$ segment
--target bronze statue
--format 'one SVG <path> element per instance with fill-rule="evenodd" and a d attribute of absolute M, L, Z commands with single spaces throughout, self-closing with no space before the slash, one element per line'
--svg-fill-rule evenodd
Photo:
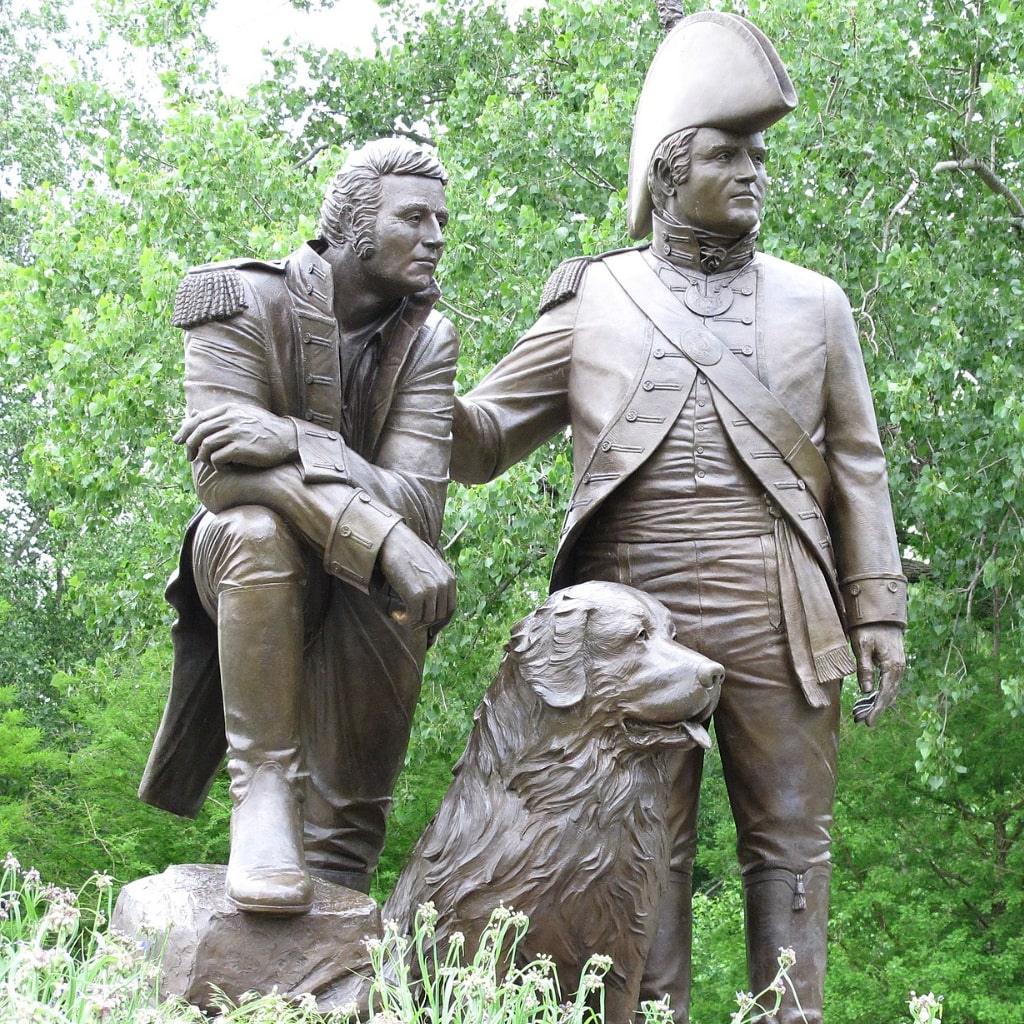
<path fill-rule="evenodd" d="M 576 991 L 589 956 L 610 955 L 613 964 L 605 979 L 605 1019 L 616 1024 L 631 1024 L 668 864 L 670 782 L 680 751 L 711 746 L 703 725 L 717 701 L 723 673 L 719 665 L 675 642 L 673 620 L 663 605 L 639 591 L 613 583 L 591 582 L 560 591 L 515 627 L 499 671 L 476 713 L 473 732 L 439 811 L 420 840 L 382 914 L 411 933 L 417 908 L 429 899 L 437 909 L 436 941 L 445 946 L 453 932 L 462 931 L 468 950 L 475 950 L 492 910 L 501 904 L 527 914 L 531 927 L 518 951 L 524 964 L 540 953 L 552 956 L 564 996 Z"/>
<path fill-rule="evenodd" d="M 226 893 L 245 911 L 288 914 L 309 910 L 313 897 L 309 872 L 366 893 L 381 849 L 392 791 L 405 754 L 429 638 L 453 614 L 454 578 L 436 549 L 446 495 L 457 333 L 433 308 L 440 294 L 433 276 L 444 245 L 446 174 L 437 159 L 404 140 L 382 140 L 355 152 L 330 185 L 320 213 L 320 236 L 284 260 L 235 260 L 193 268 L 179 288 L 173 322 L 184 329 L 187 414 L 174 440 L 186 446 L 202 508 L 187 528 L 179 567 L 166 592 L 177 613 L 171 695 L 141 785 L 141 798 L 180 815 L 196 815 L 226 749 L 233 809 Z"/>
<path fill-rule="evenodd" d="M 451 477 L 468 484 L 491 480 L 565 426 L 572 426 L 575 480 L 553 569 L 552 588 L 592 579 L 630 584 L 661 600 L 671 611 L 680 641 L 723 664 L 727 675 L 713 720 L 736 826 L 745 898 L 749 978 L 755 992 L 773 980 L 780 946 L 795 949 L 794 985 L 774 1022 L 821 1021 L 841 678 L 854 671 L 866 696 L 857 715 L 871 726 L 896 697 L 905 662 L 902 637 L 907 602 L 878 431 L 850 304 L 839 286 L 824 276 L 755 251 L 767 180 L 764 130 L 796 107 L 795 91 L 773 46 L 756 27 L 738 16 L 706 11 L 686 18 L 667 36 L 651 65 L 636 112 L 629 178 L 630 232 L 638 240 L 653 230 L 653 243 L 632 250 L 569 260 L 557 269 L 543 292 L 540 319 L 477 388 L 456 404 Z M 669 992 L 677 1021 L 688 1021 L 692 869 L 703 749 L 687 752 L 673 787 L 671 871 L 641 991 L 647 999 Z"/>

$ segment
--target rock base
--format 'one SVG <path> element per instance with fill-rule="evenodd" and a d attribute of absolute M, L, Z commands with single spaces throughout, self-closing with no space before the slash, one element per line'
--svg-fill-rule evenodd
<path fill-rule="evenodd" d="M 308 914 L 282 917 L 241 912 L 225 899 L 225 867 L 213 865 L 177 865 L 156 876 L 145 877 L 127 885 L 120 894 L 110 927 L 142 945 L 161 966 L 160 998 L 176 996 L 209 1010 L 215 986 L 235 1002 L 246 992 L 268 993 L 273 989 L 290 998 L 312 992 L 323 1011 L 365 1002 L 371 968 L 365 940 L 382 935 L 378 904 L 361 893 L 318 879 L 314 880 L 314 905 Z"/>

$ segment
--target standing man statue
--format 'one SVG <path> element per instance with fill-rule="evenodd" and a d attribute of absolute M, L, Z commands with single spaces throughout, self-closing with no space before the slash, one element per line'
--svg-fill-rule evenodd
<path fill-rule="evenodd" d="M 794 949 L 793 985 L 773 1023 L 821 1022 L 841 679 L 856 670 L 870 726 L 895 698 L 905 663 L 902 640 L 906 598 L 879 436 L 851 309 L 839 286 L 818 274 L 755 251 L 766 183 L 764 130 L 796 107 L 796 93 L 773 46 L 756 27 L 738 16 L 706 11 L 684 19 L 666 38 L 651 65 L 636 112 L 629 178 L 630 232 L 638 240 L 654 232 L 650 246 L 562 263 L 544 288 L 540 318 L 481 384 L 456 404 L 452 478 L 468 484 L 489 481 L 564 427 L 571 426 L 575 481 L 553 569 L 552 589 L 587 580 L 609 580 L 638 587 L 664 602 L 673 614 L 680 641 L 723 663 L 727 676 L 713 720 L 737 831 L 745 901 L 749 979 L 755 993 L 774 980 L 780 946 Z M 692 879 L 702 750 L 688 752 L 674 785 L 671 875 L 645 977 L 644 998 L 669 993 L 677 1022 L 688 1021 Z"/>
<path fill-rule="evenodd" d="M 226 749 L 232 806 L 227 896 L 241 910 L 281 914 L 306 912 L 313 901 L 310 872 L 366 893 L 384 841 L 385 819 L 407 744 L 428 641 L 454 612 L 454 578 L 437 550 L 446 493 L 458 335 L 450 322 L 432 310 L 440 294 L 434 279 L 447 219 L 444 169 L 434 157 L 403 140 L 383 140 L 355 152 L 328 188 L 320 218 L 320 237 L 282 261 L 236 260 L 193 268 L 179 288 L 173 323 L 185 329 L 187 414 L 175 440 L 186 447 L 203 510 L 191 521 L 167 597 L 178 613 L 171 694 L 139 793 L 144 800 L 183 816 L 197 814 Z"/>

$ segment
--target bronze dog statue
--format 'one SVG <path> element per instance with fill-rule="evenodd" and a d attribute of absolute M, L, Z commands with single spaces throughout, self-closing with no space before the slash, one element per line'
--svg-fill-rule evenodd
<path fill-rule="evenodd" d="M 605 980 L 605 1016 L 616 1024 L 632 1020 L 668 863 L 666 808 L 674 752 L 711 742 L 703 726 L 717 702 L 724 673 L 720 665 L 676 643 L 670 614 L 658 601 L 620 584 L 589 582 L 559 592 L 514 628 L 500 670 L 476 712 L 473 732 L 438 812 L 422 836 L 382 913 L 410 932 L 418 905 L 432 900 L 438 913 L 437 942 L 460 930 L 472 951 L 494 908 L 502 903 L 528 915 L 531 925 L 519 952 L 529 958 L 542 953 L 553 957 L 563 994 L 576 991 L 587 959 L 594 954 L 610 955 L 614 963 Z"/>

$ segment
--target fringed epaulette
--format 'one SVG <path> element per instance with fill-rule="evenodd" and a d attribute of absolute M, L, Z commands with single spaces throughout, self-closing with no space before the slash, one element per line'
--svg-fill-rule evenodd
<path fill-rule="evenodd" d="M 204 323 L 229 319 L 247 307 L 241 275 L 235 265 L 228 264 L 208 264 L 190 269 L 177 290 L 172 317 L 173 326 L 183 329 L 189 329 Z"/>
<path fill-rule="evenodd" d="M 583 256 L 571 258 L 561 263 L 549 278 L 543 290 L 537 315 L 542 315 L 576 295 L 588 266 L 595 261 L 593 257 Z"/>

